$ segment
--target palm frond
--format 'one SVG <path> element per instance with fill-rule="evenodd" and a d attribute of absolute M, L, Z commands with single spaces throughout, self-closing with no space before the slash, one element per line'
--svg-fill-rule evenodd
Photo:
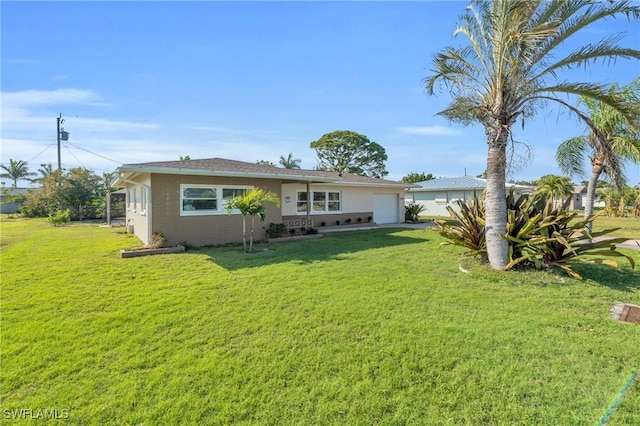
<path fill-rule="evenodd" d="M 560 144 L 556 152 L 556 160 L 561 171 L 567 175 L 576 176 L 585 176 L 584 164 L 585 156 L 587 153 L 588 139 L 584 137 L 575 137 L 564 141 Z"/>

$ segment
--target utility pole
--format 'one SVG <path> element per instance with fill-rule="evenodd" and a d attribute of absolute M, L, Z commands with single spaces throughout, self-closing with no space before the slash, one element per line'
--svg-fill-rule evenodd
<path fill-rule="evenodd" d="M 58 183 L 61 183 L 62 170 L 61 165 L 61 141 L 68 141 L 69 133 L 64 131 L 64 128 L 60 126 L 64 123 L 61 112 L 58 118 L 57 116 L 57 148 L 58 170 Z"/>
<path fill-rule="evenodd" d="M 61 112 L 58 118 L 57 116 L 57 149 L 58 171 L 58 180 L 61 175 L 61 125 L 64 121 L 62 118 Z"/>

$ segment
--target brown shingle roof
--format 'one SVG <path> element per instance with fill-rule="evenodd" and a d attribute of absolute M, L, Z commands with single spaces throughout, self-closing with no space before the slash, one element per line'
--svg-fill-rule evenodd
<path fill-rule="evenodd" d="M 311 181 L 315 178 L 323 182 L 361 184 L 369 184 L 393 186 L 404 186 L 409 187 L 413 185 L 395 181 L 375 178 L 353 174 L 313 170 L 295 169 L 288 169 L 220 158 L 185 160 L 125 164 L 117 170 L 122 173 L 132 172 L 159 173 L 170 173 L 208 175 L 212 176 L 221 175 L 238 175 L 256 177 L 272 177 L 285 179 L 289 176 L 292 180 Z"/>

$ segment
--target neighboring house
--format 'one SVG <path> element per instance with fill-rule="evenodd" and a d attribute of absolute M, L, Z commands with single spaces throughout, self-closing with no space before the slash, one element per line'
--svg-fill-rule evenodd
<path fill-rule="evenodd" d="M 256 226 L 255 239 L 265 238 L 265 228 L 270 223 L 287 223 L 297 227 L 315 227 L 336 225 L 337 221 L 341 223 L 371 222 L 379 224 L 400 222 L 404 220 L 405 189 L 415 185 L 351 174 L 310 170 L 287 169 L 219 158 L 126 164 L 117 169 L 118 177 L 112 186 L 126 188 L 126 227 L 146 244 L 153 232 L 162 232 L 167 239 L 167 244 L 187 243 L 193 245 L 221 244 L 241 241 L 241 216 L 237 211 L 229 215 L 225 208 L 226 203 L 235 196 L 256 186 L 277 194 L 281 201 L 281 208 L 266 205 L 266 218 L 264 226 Z"/>
<path fill-rule="evenodd" d="M 0 213 L 7 213 L 9 214 L 19 212 L 21 204 L 25 199 L 26 194 L 32 192 L 39 192 L 39 188 L 24 188 L 6 187 L 2 186 L 0 193 Z"/>
<path fill-rule="evenodd" d="M 569 210 L 579 210 L 584 209 L 584 204 L 586 200 L 586 193 L 587 187 L 582 185 L 574 185 L 572 194 L 571 195 L 571 200 L 569 206 Z"/>
<path fill-rule="evenodd" d="M 483 192 L 486 187 L 486 180 L 479 178 L 468 176 L 463 177 L 445 178 L 439 178 L 416 183 L 420 187 L 408 189 L 405 201 L 406 204 L 414 203 L 421 204 L 427 209 L 424 214 L 432 216 L 450 216 L 446 208 L 449 205 L 457 211 L 460 211 L 455 201 L 460 200 L 468 201 L 473 200 L 475 196 L 479 199 L 483 198 Z M 507 188 L 515 187 L 516 196 L 527 193 L 532 193 L 535 187 L 507 183 Z"/>

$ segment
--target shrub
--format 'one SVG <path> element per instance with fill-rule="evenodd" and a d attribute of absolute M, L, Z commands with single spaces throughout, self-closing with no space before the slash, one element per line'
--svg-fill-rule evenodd
<path fill-rule="evenodd" d="M 307 235 L 318 234 L 318 230 L 315 228 L 311 227 L 306 230 L 306 233 Z"/>
<path fill-rule="evenodd" d="M 405 207 L 405 221 L 418 222 L 420 213 L 426 210 L 425 206 L 421 204 L 415 203 L 411 203 Z"/>
<path fill-rule="evenodd" d="M 484 211 L 484 202 L 474 197 L 474 200 L 468 204 L 461 200 L 455 200 L 460 208 L 460 214 L 448 205 L 446 208 L 450 215 L 456 219 L 457 223 L 445 220 L 435 220 L 441 229 L 438 232 L 449 240 L 442 243 L 439 245 L 452 245 L 461 246 L 469 249 L 468 255 L 478 256 L 486 259 L 486 247 Z"/>
<path fill-rule="evenodd" d="M 268 227 L 265 232 L 266 232 L 267 237 L 272 238 L 276 238 L 281 237 L 287 234 L 287 228 L 285 224 L 283 223 L 270 223 Z"/>
<path fill-rule="evenodd" d="M 625 257 L 634 269 L 634 259 L 616 250 L 615 244 L 623 243 L 627 238 L 618 238 L 594 240 L 599 237 L 605 236 L 616 229 L 608 229 L 598 232 L 590 233 L 585 229 L 587 224 L 597 218 L 597 213 L 581 220 L 575 220 L 579 212 L 571 212 L 567 210 L 568 202 L 558 209 L 553 208 L 553 202 L 552 197 L 543 198 L 540 194 L 532 195 L 530 200 L 522 204 L 523 208 L 517 211 L 510 209 L 508 231 L 505 237 L 509 243 L 510 261 L 506 269 L 510 269 L 519 264 L 532 264 L 537 269 L 557 267 L 563 270 L 569 275 L 577 279 L 582 279 L 581 275 L 572 269 L 574 265 L 581 262 L 596 263 L 617 267 L 618 263 L 610 257 Z M 599 256 L 587 259 L 578 257 L 582 255 Z M 517 222 L 520 226 L 512 226 L 512 222 Z"/>
<path fill-rule="evenodd" d="M 560 208 L 554 210 L 552 197 L 547 197 L 543 194 L 523 195 L 516 199 L 513 189 L 507 195 L 508 216 L 507 231 L 503 236 L 509 243 L 509 263 L 506 269 L 511 269 L 517 265 L 532 266 L 538 269 L 558 267 L 574 278 L 583 278 L 571 267 L 578 262 L 599 263 L 617 267 L 618 263 L 610 257 L 625 257 L 634 269 L 634 262 L 632 258 L 617 251 L 615 245 L 624 242 L 627 238 L 617 238 L 594 241 L 595 237 L 602 237 L 616 229 L 608 229 L 600 232 L 589 234 L 585 229 L 586 224 L 594 219 L 594 215 L 579 221 L 575 220 L 578 212 L 569 213 L 567 209 L 569 200 Z M 439 233 L 448 239 L 440 245 L 450 244 L 465 247 L 470 250 L 466 254 L 480 256 L 486 259 L 486 242 L 485 237 L 484 202 L 475 199 L 469 205 L 461 200 L 457 201 L 460 214 L 448 206 L 447 210 L 457 223 L 444 220 L 435 220 L 440 227 Z M 600 258 L 577 259 L 581 255 L 594 255 Z"/>
<path fill-rule="evenodd" d="M 159 232 L 153 232 L 151 236 L 149 243 L 147 246 L 149 248 L 161 248 L 166 241 L 167 240 L 163 233 Z"/>
<path fill-rule="evenodd" d="M 49 223 L 54 226 L 63 226 L 67 224 L 70 220 L 70 214 L 69 210 L 59 210 L 52 214 L 49 214 L 48 219 Z"/>

